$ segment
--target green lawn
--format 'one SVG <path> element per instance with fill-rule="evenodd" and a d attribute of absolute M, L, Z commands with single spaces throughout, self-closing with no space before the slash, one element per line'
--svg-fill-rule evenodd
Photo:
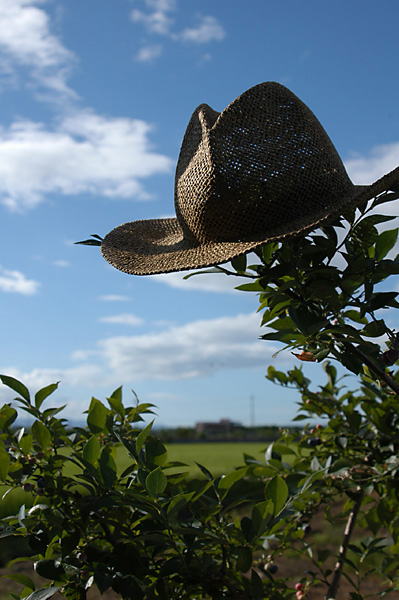
<path fill-rule="evenodd" d="M 260 461 L 264 461 L 264 452 L 268 444 L 256 442 L 224 442 L 220 443 L 170 443 L 166 444 L 169 461 L 179 461 L 189 464 L 189 470 L 191 475 L 200 475 L 200 471 L 195 464 L 196 461 L 204 466 L 215 476 L 227 473 L 236 467 L 244 465 L 243 453 L 247 454 Z"/>

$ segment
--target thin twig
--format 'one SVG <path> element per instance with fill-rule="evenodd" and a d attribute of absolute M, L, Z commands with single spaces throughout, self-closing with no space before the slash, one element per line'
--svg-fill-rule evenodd
<path fill-rule="evenodd" d="M 346 553 L 361 505 L 363 496 L 363 492 L 360 492 L 358 497 L 349 516 L 344 533 L 344 537 L 340 548 L 337 562 L 335 567 L 332 581 L 326 595 L 326 600 L 334 600 L 338 590 Z"/>

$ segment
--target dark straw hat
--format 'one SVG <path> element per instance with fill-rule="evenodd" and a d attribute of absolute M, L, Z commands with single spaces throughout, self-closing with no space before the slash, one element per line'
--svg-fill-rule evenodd
<path fill-rule="evenodd" d="M 220 113 L 203 104 L 194 111 L 184 137 L 175 174 L 175 218 L 133 221 L 115 228 L 104 239 L 101 246 L 102 254 L 111 265 L 126 273 L 142 275 L 172 272 L 220 264 L 269 242 L 298 234 L 304 234 L 345 211 L 361 204 L 383 192 L 399 186 L 399 167 L 369 186 L 357 186 L 352 183 L 335 148 L 322 126 L 309 108 L 284 86 L 273 82 L 259 84 L 245 92 Z"/>

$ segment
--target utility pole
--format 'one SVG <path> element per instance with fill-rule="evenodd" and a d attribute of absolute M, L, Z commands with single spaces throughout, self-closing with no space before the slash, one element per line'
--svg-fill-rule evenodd
<path fill-rule="evenodd" d="M 250 397 L 250 425 L 251 427 L 255 427 L 255 398 L 252 394 Z"/>

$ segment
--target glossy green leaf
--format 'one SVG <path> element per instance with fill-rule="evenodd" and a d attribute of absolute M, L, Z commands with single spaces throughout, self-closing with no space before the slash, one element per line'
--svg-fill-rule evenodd
<path fill-rule="evenodd" d="M 379 235 L 375 245 L 376 259 L 379 260 L 383 259 L 394 246 L 397 240 L 398 236 L 399 229 L 397 227 L 396 229 L 385 231 Z"/>
<path fill-rule="evenodd" d="M 113 410 L 123 418 L 124 418 L 126 413 L 122 401 L 122 387 L 120 387 L 115 390 L 107 400 Z"/>
<path fill-rule="evenodd" d="M 277 475 L 270 480 L 265 489 L 265 496 L 267 500 L 271 500 L 273 504 L 273 514 L 278 515 L 285 505 L 287 501 L 289 493 L 287 484 L 281 476 Z"/>
<path fill-rule="evenodd" d="M 45 387 L 38 391 L 35 395 L 35 407 L 39 410 L 44 400 L 49 396 L 58 388 L 59 382 L 56 383 L 52 384 L 51 384 Z"/>
<path fill-rule="evenodd" d="M 0 379 L 2 383 L 13 390 L 23 398 L 26 402 L 30 404 L 30 395 L 28 390 L 25 385 L 16 379 L 12 377 L 4 375 L 0 375 Z"/>
<path fill-rule="evenodd" d="M 33 440 L 32 435 L 28 434 L 24 434 L 19 441 L 19 446 L 23 453 L 24 454 L 29 454 L 32 448 Z"/>
<path fill-rule="evenodd" d="M 151 431 L 152 426 L 154 421 L 152 420 L 139 434 L 137 437 L 135 445 L 137 454 L 139 454 L 145 442 Z"/>
<path fill-rule="evenodd" d="M 106 420 L 109 413 L 108 409 L 98 400 L 93 398 L 89 410 L 87 418 L 87 423 L 92 433 L 100 433 L 104 431 L 106 427 Z"/>
<path fill-rule="evenodd" d="M 48 428 L 40 421 L 36 420 L 32 425 L 31 429 L 35 439 L 42 449 L 46 449 L 50 445 L 51 441 L 51 434 Z"/>
<path fill-rule="evenodd" d="M 151 496 L 155 498 L 162 494 L 165 489 L 167 485 L 167 478 L 159 466 L 158 468 L 151 472 L 146 478 L 145 484 L 147 489 Z"/>
<path fill-rule="evenodd" d="M 87 441 L 83 448 L 83 458 L 88 462 L 93 465 L 95 464 L 99 457 L 101 452 L 101 446 L 97 436 L 93 435 Z"/>
<path fill-rule="evenodd" d="M 58 587 L 54 586 L 50 587 L 35 591 L 23 600 L 47 600 L 60 590 L 60 587 Z"/>
<path fill-rule="evenodd" d="M 248 467 L 244 467 L 231 472 L 226 475 L 221 477 L 218 483 L 218 488 L 221 490 L 228 490 L 233 484 L 242 479 L 246 475 L 248 471 Z"/>

